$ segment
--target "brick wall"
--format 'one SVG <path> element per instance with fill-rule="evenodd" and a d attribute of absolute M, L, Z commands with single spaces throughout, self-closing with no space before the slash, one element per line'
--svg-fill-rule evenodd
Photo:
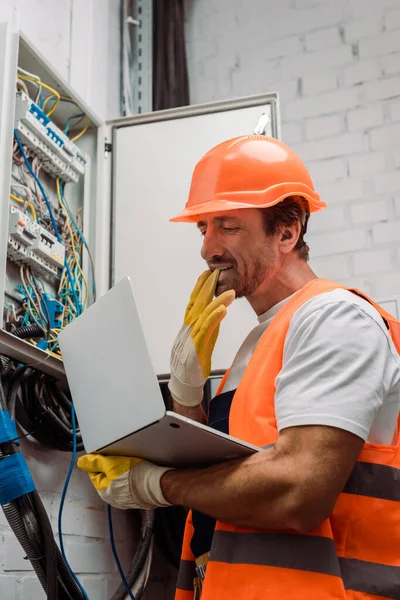
<path fill-rule="evenodd" d="M 400 296 L 400 17 L 400 0 L 233 0 L 187 0 L 186 31 L 192 104 L 273 91 L 280 92 L 282 120 L 282 139 L 296 150 L 307 164 L 322 198 L 329 204 L 328 210 L 312 217 L 307 239 L 311 249 L 312 265 L 318 274 L 358 286 L 374 297 Z"/>

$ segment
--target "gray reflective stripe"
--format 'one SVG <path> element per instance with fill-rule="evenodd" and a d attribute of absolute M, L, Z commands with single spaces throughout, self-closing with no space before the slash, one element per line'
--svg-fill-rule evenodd
<path fill-rule="evenodd" d="M 396 600 L 400 600 L 400 567 L 396 567 L 354 559 L 344 558 L 339 558 L 340 566 L 344 583 L 346 589 L 366 593 Z"/>
<path fill-rule="evenodd" d="M 348 493 L 389 500 L 400 502 L 400 469 L 385 465 L 362 462 L 357 462 L 343 492 Z"/>
<path fill-rule="evenodd" d="M 193 580 L 196 576 L 195 565 L 195 561 L 181 560 L 180 563 L 177 582 L 177 588 L 186 591 L 193 591 Z"/>
<path fill-rule="evenodd" d="M 223 531 L 217 530 L 214 534 L 210 560 L 235 564 L 250 564 L 270 566 L 309 571 L 340 577 L 341 575 L 337 556 L 333 540 L 323 537 L 310 535 L 256 532 L 244 533 Z"/>
<path fill-rule="evenodd" d="M 262 446 L 261 449 L 264 450 L 274 447 L 274 444 L 269 444 Z"/>

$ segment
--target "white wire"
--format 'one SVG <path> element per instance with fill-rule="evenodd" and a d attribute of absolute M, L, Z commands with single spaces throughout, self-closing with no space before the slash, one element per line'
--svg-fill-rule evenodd
<path fill-rule="evenodd" d="M 18 66 L 17 68 L 19 72 L 23 73 L 23 74 L 33 78 L 39 81 L 41 81 L 40 77 L 35 74 L 32 73 L 25 70 Z"/>
<path fill-rule="evenodd" d="M 29 97 L 29 92 L 27 87 L 24 81 L 19 79 L 18 78 L 16 82 L 17 88 L 18 89 L 22 89 Z"/>

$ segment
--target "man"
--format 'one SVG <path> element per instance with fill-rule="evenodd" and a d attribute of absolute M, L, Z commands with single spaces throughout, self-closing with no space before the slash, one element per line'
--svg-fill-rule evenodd
<path fill-rule="evenodd" d="M 198 279 L 172 352 L 170 389 L 176 412 L 206 423 L 201 406 L 204 385 L 211 369 L 211 357 L 222 319 L 234 297 L 245 297 L 256 313 L 259 324 L 246 338 L 209 409 L 208 424 L 265 449 L 247 458 L 200 469 L 170 470 L 135 459 L 90 455 L 81 459 L 78 466 L 88 471 L 96 488 L 106 501 L 121 508 L 180 505 L 193 509 L 188 516 L 176 600 L 203 599 L 295 599 L 308 600 L 400 598 L 400 446 L 397 428 L 400 392 L 399 330 L 397 321 L 359 293 L 315 276 L 308 264 L 308 248 L 304 240 L 309 214 L 323 208 L 305 166 L 293 152 L 281 142 L 262 136 L 248 136 L 227 141 L 212 149 L 196 166 L 186 210 L 173 220 L 195 222 L 203 237 L 202 256 L 210 269 Z"/>

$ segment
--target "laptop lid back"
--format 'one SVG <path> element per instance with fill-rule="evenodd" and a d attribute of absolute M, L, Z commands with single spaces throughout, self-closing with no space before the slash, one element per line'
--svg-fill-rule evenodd
<path fill-rule="evenodd" d="M 164 416 L 165 408 L 158 382 L 153 369 L 137 309 L 130 280 L 127 276 L 99 299 L 81 315 L 60 332 L 59 341 L 66 373 L 76 411 L 86 452 L 93 452 L 153 423 Z"/>

